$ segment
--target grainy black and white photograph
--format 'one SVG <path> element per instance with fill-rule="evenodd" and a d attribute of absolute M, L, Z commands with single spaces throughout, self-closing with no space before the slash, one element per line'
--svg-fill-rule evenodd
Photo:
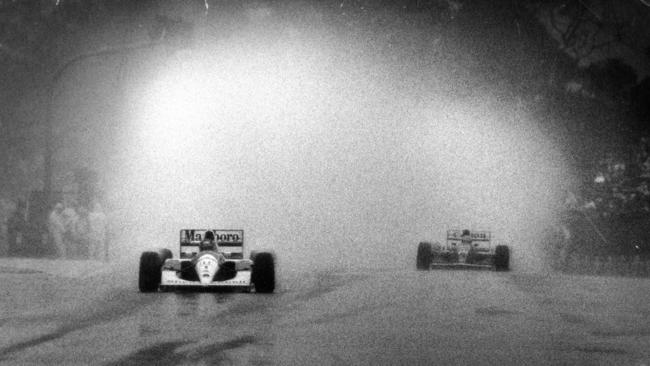
<path fill-rule="evenodd" d="M 635 0 L 0 0 L 0 365 L 603 365 L 650 366 L 650 1 Z"/>

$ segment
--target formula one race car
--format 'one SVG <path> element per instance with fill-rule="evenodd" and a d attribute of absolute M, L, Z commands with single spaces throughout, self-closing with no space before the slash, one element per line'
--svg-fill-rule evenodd
<path fill-rule="evenodd" d="M 491 233 L 488 231 L 481 231 L 459 230 L 454 229 L 447 231 L 447 237 L 446 244 L 442 245 L 438 243 L 420 242 L 418 246 L 416 262 L 416 268 L 420 270 L 428 270 L 434 268 L 460 268 L 493 269 L 499 271 L 505 271 L 509 270 L 510 255 L 510 248 L 506 245 L 497 245 L 492 248 L 491 241 Z"/>
<path fill-rule="evenodd" d="M 141 292 L 149 292 L 188 289 L 192 290 L 221 289 L 238 289 L 248 292 L 253 289 L 259 293 L 272 293 L 275 288 L 275 260 L 273 254 L 268 252 L 252 252 L 249 259 L 243 259 L 244 252 L 243 242 L 244 234 L 243 230 L 219 230 L 185 229 L 180 231 L 180 259 L 172 259 L 172 252 L 167 249 L 143 252 L 140 258 L 139 277 L 139 288 Z"/>

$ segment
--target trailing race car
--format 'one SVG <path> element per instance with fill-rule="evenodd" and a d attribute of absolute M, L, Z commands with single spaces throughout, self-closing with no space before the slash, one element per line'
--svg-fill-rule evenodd
<path fill-rule="evenodd" d="M 509 270 L 510 254 L 510 248 L 506 245 L 496 245 L 494 248 L 491 244 L 491 232 L 486 231 L 454 230 L 447 230 L 447 238 L 445 246 L 438 243 L 420 242 L 418 246 L 416 262 L 416 268 L 420 270 L 428 270 L 432 268 L 478 268 L 493 269 L 499 271 L 505 271 Z"/>
<path fill-rule="evenodd" d="M 275 288 L 275 260 L 273 254 L 268 252 L 252 252 L 249 259 L 244 259 L 243 241 L 244 235 L 243 230 L 213 230 L 185 229 L 180 231 L 180 259 L 172 259 L 172 252 L 167 249 L 143 252 L 140 258 L 139 277 L 139 288 L 141 292 L 168 291 L 178 289 L 240 289 L 248 292 L 253 289 L 259 293 L 272 293 Z"/>

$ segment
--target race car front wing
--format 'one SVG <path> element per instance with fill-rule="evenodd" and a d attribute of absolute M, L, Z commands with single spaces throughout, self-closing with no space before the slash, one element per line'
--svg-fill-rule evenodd
<path fill-rule="evenodd" d="M 462 262 L 431 262 L 430 267 L 432 269 L 494 269 L 494 265 L 488 264 L 460 263 Z"/>
<path fill-rule="evenodd" d="M 251 281 L 251 270 L 246 270 L 238 271 L 234 278 L 222 281 L 214 281 L 204 284 L 199 281 L 190 281 L 180 278 L 177 271 L 171 270 L 162 270 L 160 288 L 164 290 L 176 288 L 237 288 L 250 289 L 252 284 Z"/>

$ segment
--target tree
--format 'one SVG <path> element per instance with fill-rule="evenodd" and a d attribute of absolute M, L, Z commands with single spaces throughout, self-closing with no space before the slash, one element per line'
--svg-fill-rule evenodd
<path fill-rule="evenodd" d="M 596 62 L 590 65 L 586 70 L 591 82 L 593 90 L 606 97 L 620 103 L 627 103 L 630 99 L 632 89 L 636 86 L 637 80 L 637 74 L 633 68 L 619 59 L 608 59 Z"/>
<path fill-rule="evenodd" d="M 621 52 L 623 48 L 634 53 L 640 57 L 645 57 L 644 50 L 650 43 L 650 35 L 646 26 L 650 21 L 650 11 L 639 3 L 627 2 L 620 2 L 613 0 L 580 0 L 576 1 L 563 1 L 539 2 L 540 16 L 547 25 L 552 34 L 559 42 L 561 48 L 576 58 L 580 63 L 587 64 L 596 59 L 606 58 Z"/>
<path fill-rule="evenodd" d="M 646 77 L 631 90 L 631 108 L 638 122 L 638 129 L 644 133 L 645 136 L 650 135 L 650 77 Z"/>

